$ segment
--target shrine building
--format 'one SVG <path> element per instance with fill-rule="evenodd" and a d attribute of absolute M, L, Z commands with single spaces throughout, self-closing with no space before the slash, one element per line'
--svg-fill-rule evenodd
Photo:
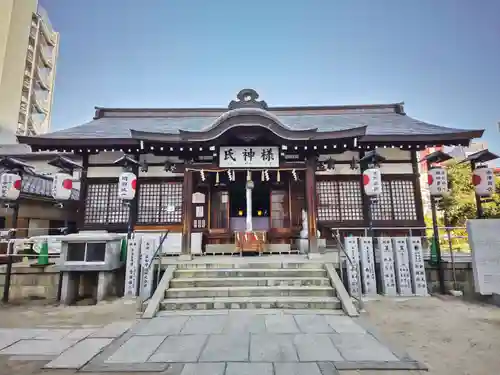
<path fill-rule="evenodd" d="M 472 139 L 482 136 L 484 130 L 467 130 L 444 127 L 417 120 L 405 114 L 403 103 L 375 105 L 274 107 L 259 99 L 257 92 L 251 89 L 244 89 L 224 108 L 167 108 L 163 109 L 109 108 L 96 108 L 93 120 L 83 125 L 34 137 L 18 136 L 19 142 L 30 145 L 33 151 L 53 151 L 77 154 L 82 160 L 80 199 L 77 222 L 79 230 L 106 230 L 112 232 L 126 232 L 130 224 L 134 230 L 169 230 L 183 239 L 179 251 L 185 254 L 204 252 L 222 246 L 264 251 L 279 245 L 281 249 L 296 249 L 297 238 L 308 238 L 308 251 L 317 252 L 322 239 L 331 238 L 333 232 L 359 234 L 371 225 L 377 236 L 407 234 L 409 228 L 425 228 L 417 155 L 421 150 L 440 145 L 468 145 Z M 374 150 L 381 158 L 377 165 L 381 173 L 382 192 L 375 201 L 365 194 L 362 172 L 368 167 L 359 161 Z M 124 168 L 114 163 L 124 155 L 138 162 L 131 167 L 137 179 L 134 185 L 136 193 L 130 205 L 125 205 L 119 197 L 118 179 Z M 254 239 L 251 245 L 245 245 L 242 236 L 250 233 Z"/>

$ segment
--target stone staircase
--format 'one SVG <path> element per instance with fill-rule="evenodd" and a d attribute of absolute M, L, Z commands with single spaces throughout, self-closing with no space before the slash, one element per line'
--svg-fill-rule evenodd
<path fill-rule="evenodd" d="M 323 264 L 310 262 L 300 262 L 292 263 L 288 262 L 270 263 L 261 261 L 256 263 L 248 262 L 229 264 L 180 264 L 174 273 L 160 305 L 160 310 L 229 309 L 279 308 L 296 309 L 342 309 L 341 304 L 327 274 Z"/>

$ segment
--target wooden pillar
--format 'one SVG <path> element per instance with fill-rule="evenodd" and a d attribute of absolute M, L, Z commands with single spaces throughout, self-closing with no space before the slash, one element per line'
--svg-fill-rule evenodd
<path fill-rule="evenodd" d="M 414 194 L 415 200 L 415 205 L 417 217 L 418 223 L 419 221 L 419 226 L 425 227 L 425 223 L 423 207 L 423 203 L 421 186 L 420 181 L 420 175 L 418 157 L 418 151 L 413 151 L 415 152 L 411 152 L 411 158 L 413 177 Z"/>
<path fill-rule="evenodd" d="M 319 253 L 317 237 L 317 205 L 316 182 L 316 174 L 315 176 L 317 161 L 315 154 L 307 157 L 305 175 L 305 196 L 308 219 L 308 227 L 309 253 Z"/>
<path fill-rule="evenodd" d="M 89 162 L 89 154 L 82 154 L 82 167 L 80 177 L 80 189 L 78 209 L 78 214 L 77 231 L 82 231 L 84 226 L 85 220 L 85 213 L 87 194 L 88 188 L 87 177 Z"/>
<path fill-rule="evenodd" d="M 187 170 L 184 172 L 183 187 L 183 221 L 182 244 L 182 255 L 191 257 L 191 245 L 192 219 L 192 205 L 193 183 L 193 172 Z"/>

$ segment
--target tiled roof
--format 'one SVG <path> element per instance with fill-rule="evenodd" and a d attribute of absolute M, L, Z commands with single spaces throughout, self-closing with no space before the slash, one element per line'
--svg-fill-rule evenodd
<path fill-rule="evenodd" d="M 455 133 L 465 131 L 462 129 L 450 128 L 431 124 L 417 120 L 404 114 L 397 113 L 393 110 L 357 111 L 343 111 L 337 114 L 287 114 L 274 113 L 283 124 L 295 130 L 300 130 L 316 128 L 320 131 L 330 131 L 345 130 L 357 127 L 367 126 L 366 135 L 424 135 Z M 154 132 L 177 133 L 179 129 L 194 131 L 199 131 L 209 127 L 219 116 L 215 115 L 201 116 L 189 116 L 183 117 L 175 116 L 155 117 L 153 112 L 151 116 L 127 117 L 120 117 L 116 116 L 99 118 L 82 125 L 43 135 L 42 138 L 130 138 L 130 129 L 148 132 Z"/>

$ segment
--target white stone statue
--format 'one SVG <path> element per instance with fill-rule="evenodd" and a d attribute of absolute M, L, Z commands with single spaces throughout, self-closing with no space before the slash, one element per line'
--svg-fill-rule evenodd
<path fill-rule="evenodd" d="M 302 210 L 302 229 L 300 233 L 300 237 L 303 239 L 309 238 L 308 237 L 308 220 L 306 211 L 303 208 Z"/>

